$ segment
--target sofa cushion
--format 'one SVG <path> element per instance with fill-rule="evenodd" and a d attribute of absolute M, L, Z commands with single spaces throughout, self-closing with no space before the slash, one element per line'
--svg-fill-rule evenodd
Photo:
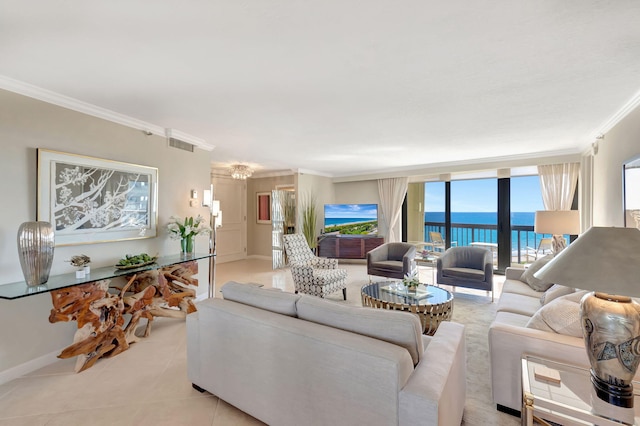
<path fill-rule="evenodd" d="M 442 268 L 442 275 L 446 277 L 462 278 L 466 279 L 479 280 L 484 280 L 484 271 L 482 270 L 466 268 L 456 267 L 450 268 Z"/>
<path fill-rule="evenodd" d="M 540 301 L 543 306 L 562 296 L 564 296 L 575 292 L 574 288 L 561 285 L 557 284 L 554 284 L 546 291 L 542 294 Z"/>
<path fill-rule="evenodd" d="M 511 293 L 503 293 L 500 297 L 497 310 L 500 312 L 510 312 L 528 316 L 529 317 L 533 316 L 540 308 L 540 301 L 539 297 L 534 297 Z"/>
<path fill-rule="evenodd" d="M 521 277 L 521 281 L 525 282 L 532 288 L 537 291 L 545 291 L 554 284 L 549 282 L 538 279 L 533 275 L 544 266 L 551 260 L 553 259 L 553 255 L 548 255 L 536 260 L 534 263 L 533 263 L 523 272 Z"/>
<path fill-rule="evenodd" d="M 579 291 L 558 298 L 540 308 L 530 320 L 525 327 L 542 330 L 575 337 L 582 337 L 582 333 L 581 322 L 579 313 L 580 309 L 580 299 L 588 292 L 584 291 Z"/>
<path fill-rule="evenodd" d="M 325 300 L 304 294 L 296 303 L 298 316 L 301 319 L 356 333 L 394 344 L 407 349 L 415 366 L 419 362 L 424 350 L 424 342 L 422 338 L 422 326 L 417 316 L 409 313 L 343 305 L 336 302 Z"/>
<path fill-rule="evenodd" d="M 296 303 L 300 296 L 298 295 L 284 292 L 279 289 L 268 289 L 262 288 L 257 285 L 239 283 L 231 281 L 223 285 L 221 289 L 224 299 L 233 301 L 277 313 L 294 317 L 297 317 L 296 307 Z"/>
<path fill-rule="evenodd" d="M 505 279 L 502 290 L 502 294 L 511 293 L 518 294 L 539 299 L 545 293 L 537 291 L 532 288 L 526 283 L 518 280 L 512 279 Z"/>

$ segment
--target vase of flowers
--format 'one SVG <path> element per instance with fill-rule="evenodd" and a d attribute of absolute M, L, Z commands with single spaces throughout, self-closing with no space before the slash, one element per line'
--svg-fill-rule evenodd
<path fill-rule="evenodd" d="M 403 283 L 408 290 L 409 291 L 415 292 L 419 284 L 419 279 L 418 272 L 419 271 L 415 270 L 413 272 L 405 274 L 403 279 Z"/>
<path fill-rule="evenodd" d="M 183 219 L 179 217 L 172 216 L 168 225 L 167 226 L 171 239 L 177 240 L 181 240 L 181 254 L 184 256 L 192 255 L 195 251 L 194 237 L 197 235 L 208 235 L 211 231 L 209 225 L 204 222 L 204 218 L 199 215 L 195 219 L 192 217 L 186 217 Z"/>

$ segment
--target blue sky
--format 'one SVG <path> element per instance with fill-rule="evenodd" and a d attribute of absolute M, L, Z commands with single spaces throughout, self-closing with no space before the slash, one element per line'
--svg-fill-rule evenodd
<path fill-rule="evenodd" d="M 366 218 L 377 219 L 377 204 L 325 204 L 325 218 Z"/>
<path fill-rule="evenodd" d="M 452 212 L 497 212 L 497 179 L 479 179 L 475 180 L 451 181 Z M 544 210 L 540 189 L 539 177 L 535 176 L 511 177 L 511 212 L 534 212 L 538 210 Z M 444 211 L 444 182 L 426 182 L 425 187 L 425 211 Z"/>

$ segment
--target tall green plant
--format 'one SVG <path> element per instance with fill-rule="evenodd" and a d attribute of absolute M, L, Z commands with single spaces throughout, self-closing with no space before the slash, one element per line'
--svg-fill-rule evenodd
<path fill-rule="evenodd" d="M 316 199 L 313 194 L 306 194 L 301 200 L 302 228 L 302 232 L 310 248 L 315 249 L 317 245 L 316 234 L 317 212 Z"/>

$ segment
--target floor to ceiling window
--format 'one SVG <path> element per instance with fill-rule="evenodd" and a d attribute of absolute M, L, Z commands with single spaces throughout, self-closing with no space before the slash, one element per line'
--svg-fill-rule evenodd
<path fill-rule="evenodd" d="M 454 180 L 450 182 L 425 182 L 424 241 L 433 242 L 432 233 L 439 233 L 446 242 L 438 249 L 443 250 L 451 246 L 479 246 L 492 250 L 495 266 L 502 271 L 508 266 L 519 263 L 529 263 L 548 252 L 545 242 L 548 235 L 534 233 L 535 211 L 544 209 L 541 193 L 539 177 L 534 175 L 498 179 L 494 178 L 461 180 Z"/>
<path fill-rule="evenodd" d="M 534 259 L 540 254 L 544 254 L 548 249 L 545 244 L 544 235 L 534 233 L 534 229 L 535 211 L 544 209 L 540 187 L 540 180 L 538 175 L 529 176 L 511 177 L 511 221 L 512 249 L 514 253 L 513 263 L 526 263 Z"/>

